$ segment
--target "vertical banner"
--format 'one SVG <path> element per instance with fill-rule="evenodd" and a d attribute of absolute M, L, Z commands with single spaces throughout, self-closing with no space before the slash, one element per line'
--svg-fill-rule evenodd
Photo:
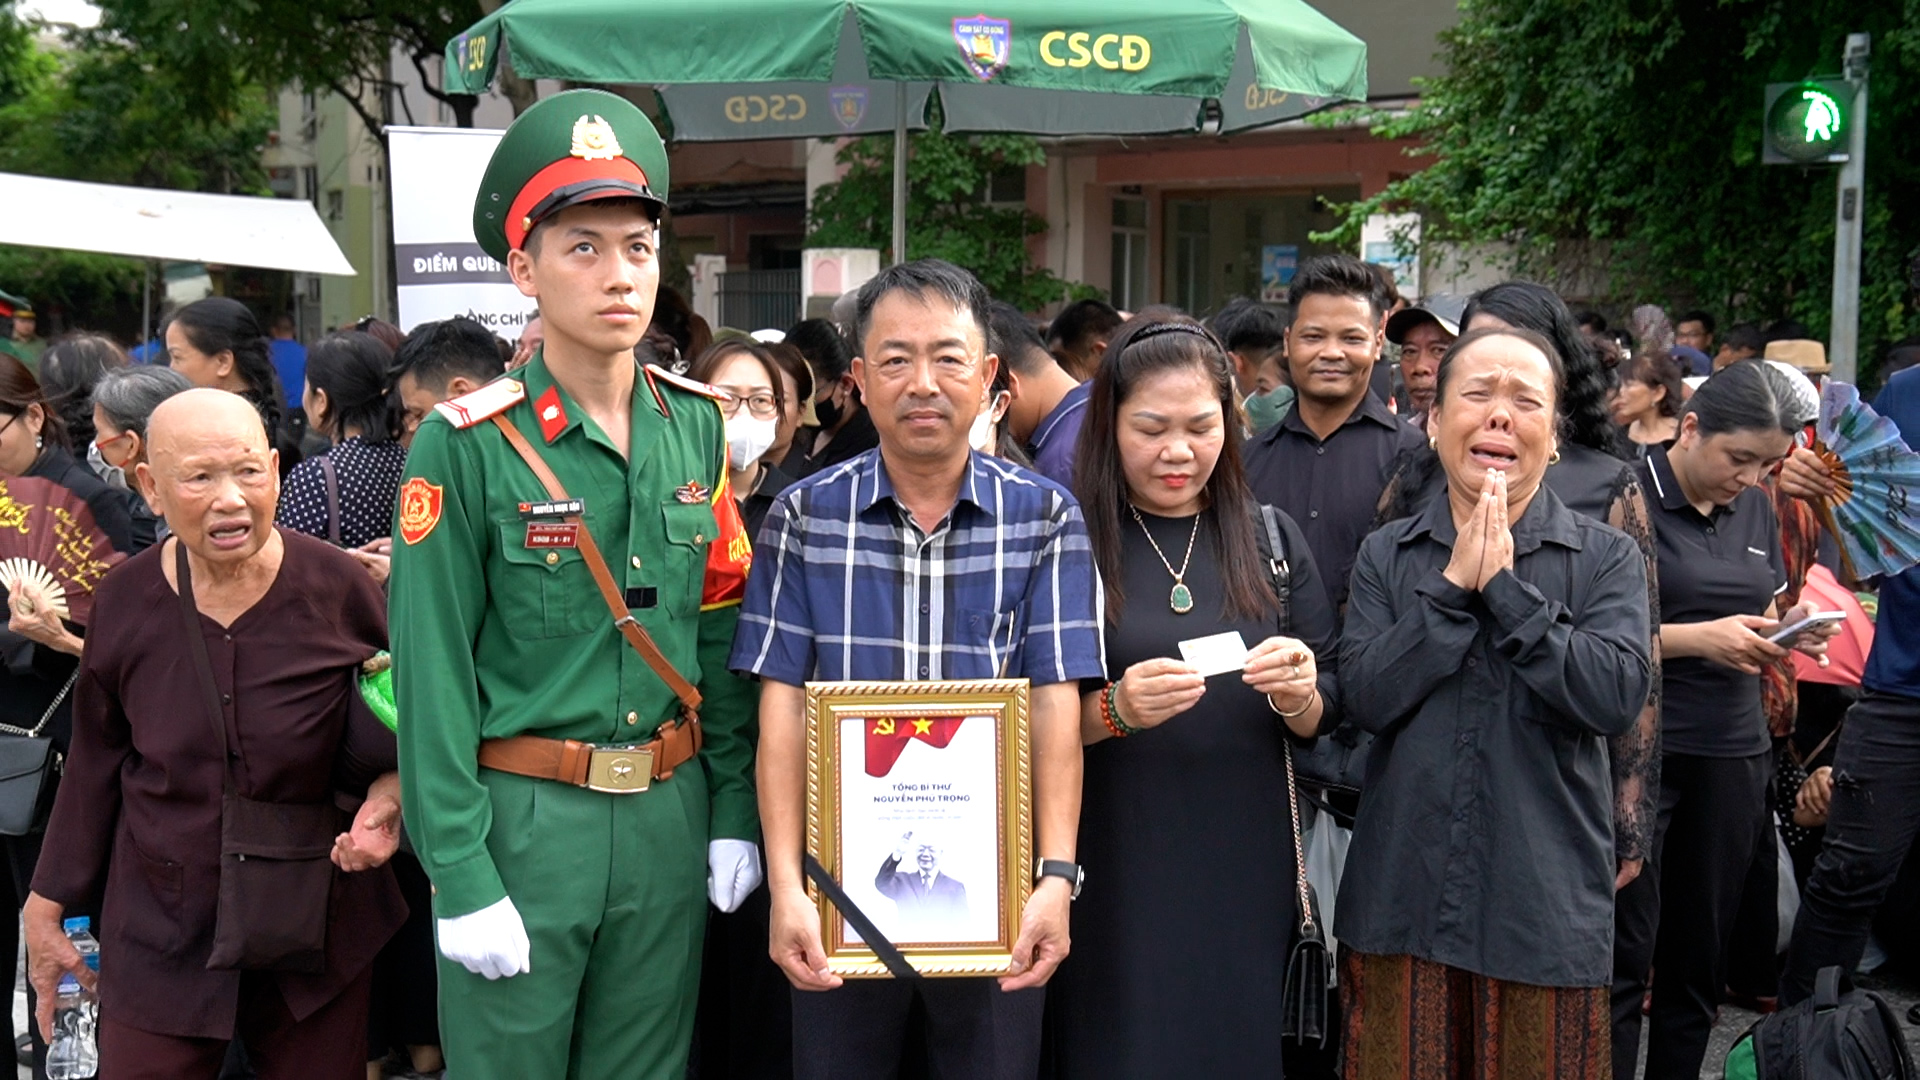
<path fill-rule="evenodd" d="M 483 173 L 502 132 L 497 130 L 403 127 L 388 127 L 392 195 L 395 274 L 400 329 L 407 331 L 424 322 L 462 316 L 477 320 L 504 339 L 515 340 L 535 308 L 534 300 L 521 295 L 511 282 L 504 267 L 480 249 L 473 232 L 472 209 Z"/>

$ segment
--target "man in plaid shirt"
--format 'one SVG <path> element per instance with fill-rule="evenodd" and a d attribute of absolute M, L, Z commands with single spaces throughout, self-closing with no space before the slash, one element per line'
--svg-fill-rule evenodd
<path fill-rule="evenodd" d="M 794 485 L 772 505 L 758 540 L 730 666 L 761 677 L 759 799 L 768 860 L 772 955 L 794 986 L 795 1074 L 798 1078 L 896 1075 L 913 995 L 920 994 L 928 1017 L 927 1041 L 938 1075 L 1032 1075 L 1038 1063 L 1043 986 L 1069 950 L 1068 905 L 1075 886 L 1063 877 L 1042 877 L 1025 908 L 1010 975 L 1000 979 L 842 981 L 827 972 L 816 909 L 804 889 L 806 735 L 803 684 L 810 680 L 1030 679 L 1036 854 L 1042 859 L 1073 863 L 1081 793 L 1080 678 L 1104 678 L 1100 590 L 1080 509 L 1066 491 L 1044 477 L 970 450 L 969 429 L 985 407 L 998 360 L 986 352 L 987 292 L 968 272 L 934 259 L 891 267 L 863 287 L 858 297 L 854 375 L 880 435 L 879 447 Z"/>

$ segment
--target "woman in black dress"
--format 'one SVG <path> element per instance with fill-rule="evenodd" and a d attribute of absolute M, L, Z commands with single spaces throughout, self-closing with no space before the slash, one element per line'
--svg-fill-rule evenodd
<path fill-rule="evenodd" d="M 1086 752 L 1079 853 L 1088 882 L 1075 910 L 1073 952 L 1051 984 L 1049 998 L 1059 1073 L 1064 1077 L 1279 1076 L 1284 983 L 1297 920 L 1286 759 L 1288 739 L 1305 740 L 1338 720 L 1338 692 L 1331 661 L 1336 622 L 1303 538 L 1291 519 L 1278 515 L 1291 582 L 1286 613 L 1277 605 L 1260 511 L 1245 484 L 1234 386 L 1224 348 L 1195 322 L 1137 321 L 1118 334 L 1097 372 L 1077 452 L 1076 487 L 1106 591 L 1106 651 L 1111 683 L 1089 687 L 1082 714 Z M 1229 632 L 1252 647 L 1242 666 L 1206 678 L 1182 659 L 1181 642 Z"/>

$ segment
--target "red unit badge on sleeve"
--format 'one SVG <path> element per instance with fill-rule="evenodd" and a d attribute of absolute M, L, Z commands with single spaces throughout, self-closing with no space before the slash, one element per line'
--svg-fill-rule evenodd
<path fill-rule="evenodd" d="M 441 517 L 443 502 L 443 487 L 429 483 L 420 477 L 414 477 L 404 484 L 400 493 L 400 532 L 403 540 L 409 545 L 419 543 L 433 531 Z"/>

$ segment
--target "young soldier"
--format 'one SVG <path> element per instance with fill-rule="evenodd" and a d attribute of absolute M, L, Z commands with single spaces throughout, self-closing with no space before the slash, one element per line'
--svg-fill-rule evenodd
<path fill-rule="evenodd" d="M 722 416 L 708 390 L 634 363 L 633 349 L 650 321 L 658 278 L 657 221 L 667 195 L 667 157 L 655 129 L 631 103 L 602 91 L 568 91 L 535 104 L 504 135 L 482 180 L 474 215 L 476 238 L 540 307 L 546 342 L 525 367 L 441 406 L 421 424 L 412 446 L 394 536 L 391 613 L 407 824 L 435 889 L 442 1027 L 449 1072 L 465 1080 L 681 1076 L 689 1046 L 708 896 L 728 911 L 761 879 L 751 767 L 751 687 L 726 671 L 748 551 L 729 493 Z"/>

